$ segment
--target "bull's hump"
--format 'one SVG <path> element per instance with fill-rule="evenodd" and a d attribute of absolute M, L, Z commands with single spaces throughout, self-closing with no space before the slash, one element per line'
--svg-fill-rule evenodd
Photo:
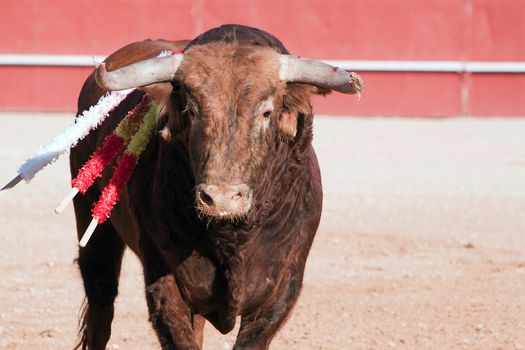
<path fill-rule="evenodd" d="M 203 45 L 212 42 L 216 42 L 235 43 L 241 45 L 259 46 L 272 48 L 281 53 L 288 54 L 288 52 L 281 41 L 274 36 L 262 30 L 252 27 L 235 24 L 226 24 L 219 27 L 213 28 L 202 34 L 189 43 L 188 48 L 195 45 Z"/>

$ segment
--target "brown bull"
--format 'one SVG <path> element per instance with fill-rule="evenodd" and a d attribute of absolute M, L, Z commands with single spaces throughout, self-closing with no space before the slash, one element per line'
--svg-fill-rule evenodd
<path fill-rule="evenodd" d="M 228 25 L 208 31 L 190 42 L 146 41 L 129 45 L 116 52 L 86 81 L 79 98 L 79 112 L 88 108 L 106 91 L 143 86 L 134 92 L 117 108 L 97 131 L 92 133 L 71 152 L 71 169 L 73 177 L 103 139 L 146 92 L 162 107 L 157 122 L 157 132 L 149 144 L 110 219 L 97 228 L 87 247 L 80 249 L 78 260 L 87 298 L 80 346 L 84 349 L 104 349 L 109 338 L 123 250 L 127 244 L 139 257 L 143 265 L 148 309 L 153 326 L 158 335 L 162 349 L 201 349 L 205 319 L 224 334 L 234 329 L 237 316 L 241 316 L 241 326 L 234 349 L 268 349 L 272 339 L 289 314 L 300 293 L 306 260 L 321 216 L 322 190 L 318 163 L 311 144 L 313 116 L 310 101 L 311 93 L 327 94 L 331 89 L 352 94 L 362 89 L 360 77 L 318 62 L 291 57 L 279 40 L 269 34 L 250 27 Z M 74 200 L 79 237 L 91 221 L 91 208 L 111 175 L 106 173 L 96 186 Z M 185 47 L 184 54 L 155 58 L 162 50 L 175 51 Z"/>

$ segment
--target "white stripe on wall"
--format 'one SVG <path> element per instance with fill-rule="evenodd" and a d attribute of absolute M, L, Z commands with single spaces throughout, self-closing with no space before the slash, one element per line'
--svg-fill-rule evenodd
<path fill-rule="evenodd" d="M 0 66 L 62 66 L 85 67 L 93 67 L 104 60 L 106 56 L 95 55 L 97 56 L 81 55 L 56 55 L 34 54 L 0 54 Z"/>
<path fill-rule="evenodd" d="M 387 61 L 339 60 L 324 60 L 325 62 L 348 70 L 365 71 L 394 72 L 445 72 L 478 73 L 525 73 L 525 62 L 488 62 L 466 61 Z"/>
<path fill-rule="evenodd" d="M 525 62 L 511 62 L 451 61 L 405 61 L 383 60 L 323 60 L 323 61 L 347 70 L 362 71 L 391 72 L 447 72 L 470 73 L 525 73 Z M 0 66 L 53 66 L 76 67 L 93 67 L 104 60 L 105 56 L 97 55 L 93 56 L 85 55 L 61 55 L 17 54 L 0 54 Z"/>

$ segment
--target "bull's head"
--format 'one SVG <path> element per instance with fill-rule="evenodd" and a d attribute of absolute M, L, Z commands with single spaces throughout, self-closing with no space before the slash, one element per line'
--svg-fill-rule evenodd
<path fill-rule="evenodd" d="M 363 88 L 362 79 L 356 74 L 347 72 L 324 63 L 281 54 L 270 48 L 228 43 L 210 43 L 191 47 L 184 53 L 141 61 L 107 73 L 103 63 L 98 69 L 96 77 L 99 85 L 107 90 L 119 90 L 170 81 L 174 87 L 171 104 L 176 106 L 169 117 L 177 119 L 173 124 L 184 125 L 187 146 L 196 183 L 195 194 L 196 208 L 204 215 L 218 219 L 236 219 L 245 216 L 252 206 L 254 189 L 256 190 L 261 176 L 270 165 L 277 152 L 276 143 L 294 144 L 298 136 L 298 118 L 312 117 L 309 97 L 312 92 L 326 93 L 333 90 L 345 93 L 357 93 Z"/>

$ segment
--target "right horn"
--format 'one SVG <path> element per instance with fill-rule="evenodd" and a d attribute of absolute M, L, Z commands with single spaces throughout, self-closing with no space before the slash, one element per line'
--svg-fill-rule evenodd
<path fill-rule="evenodd" d="M 183 53 L 178 53 L 167 56 L 148 59 L 131 64 L 109 72 L 106 69 L 105 63 L 103 63 L 97 68 L 95 77 L 98 85 L 108 91 L 115 91 L 148 85 L 156 83 L 174 80 L 177 70 L 184 57 Z"/>
<path fill-rule="evenodd" d="M 348 72 L 342 69 L 330 65 L 320 61 L 312 60 L 301 58 L 295 56 L 280 54 L 280 79 L 283 81 L 309 84 L 343 93 L 350 94 L 358 93 L 363 89 L 364 85 L 362 78 L 357 74 L 353 72 Z"/>

